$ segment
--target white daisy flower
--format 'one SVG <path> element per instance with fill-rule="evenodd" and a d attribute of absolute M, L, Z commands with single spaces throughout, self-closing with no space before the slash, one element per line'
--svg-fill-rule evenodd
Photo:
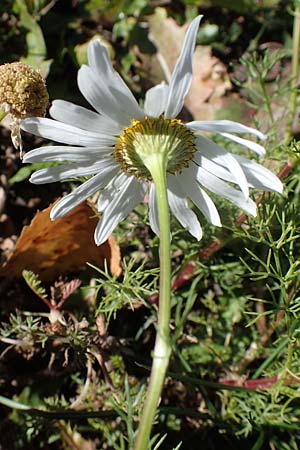
<path fill-rule="evenodd" d="M 88 45 L 88 66 L 83 65 L 78 72 L 78 83 L 80 91 L 96 111 L 92 111 L 63 100 L 54 101 L 49 113 L 54 120 L 46 118 L 27 118 L 21 124 L 23 130 L 66 145 L 41 147 L 27 153 L 23 161 L 27 163 L 60 162 L 64 164 L 36 171 L 29 181 L 39 184 L 61 181 L 75 177 L 92 176 L 51 208 L 51 220 L 61 217 L 99 190 L 98 210 L 102 215 L 95 231 L 95 241 L 99 245 L 107 239 L 114 229 L 149 192 L 149 217 L 152 230 L 159 235 L 159 225 L 155 187 L 147 163 L 148 155 L 160 153 L 166 162 L 168 199 L 171 212 L 181 224 L 199 241 L 203 235 L 198 218 L 189 205 L 189 200 L 200 210 L 210 223 L 221 227 L 221 221 L 216 207 L 209 195 L 208 190 L 227 199 L 251 215 L 256 215 L 256 204 L 249 196 L 249 188 L 281 192 L 282 185 L 279 179 L 267 169 L 256 163 L 240 156 L 235 156 L 202 135 L 203 132 L 218 133 L 262 155 L 265 151 L 261 145 L 235 135 L 243 133 L 251 134 L 263 140 L 265 136 L 257 130 L 232 121 L 193 121 L 185 124 L 176 118 L 182 109 L 192 78 L 192 61 L 201 15 L 191 22 L 186 33 L 182 49 L 174 69 L 169 85 L 162 83 L 147 91 L 143 111 L 120 76 L 113 68 L 105 47 L 97 39 Z"/>

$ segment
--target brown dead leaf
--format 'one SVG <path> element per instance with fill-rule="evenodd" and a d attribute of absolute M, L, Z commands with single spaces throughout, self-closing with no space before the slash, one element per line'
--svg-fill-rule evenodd
<path fill-rule="evenodd" d="M 210 46 L 197 46 L 195 51 L 193 63 L 193 78 L 190 90 L 185 100 L 185 106 L 189 109 L 195 120 L 212 120 L 215 116 L 216 111 L 223 107 L 222 98 L 227 91 L 231 90 L 231 83 L 225 65 L 213 55 Z M 156 8 L 155 13 L 149 17 L 149 37 L 157 48 L 157 54 L 153 57 L 158 60 L 165 77 L 168 82 L 181 49 L 186 31 L 187 25 L 180 27 L 174 19 L 167 17 L 167 11 L 163 8 Z M 150 69 L 150 75 L 153 76 L 153 80 L 157 81 L 157 65 L 155 62 Z"/>
<path fill-rule="evenodd" d="M 13 251 L 7 261 L 0 269 L 0 277 L 21 277 L 24 269 L 30 270 L 39 275 L 42 280 L 52 280 L 73 270 L 77 270 L 88 262 L 103 267 L 104 260 L 107 260 L 112 275 L 119 275 L 121 271 L 120 262 L 120 249 L 112 235 L 103 245 L 97 247 L 94 242 L 94 230 L 98 220 L 88 203 L 84 202 L 64 217 L 51 222 L 49 214 L 53 204 L 46 209 L 37 213 L 30 225 L 24 227 Z"/>

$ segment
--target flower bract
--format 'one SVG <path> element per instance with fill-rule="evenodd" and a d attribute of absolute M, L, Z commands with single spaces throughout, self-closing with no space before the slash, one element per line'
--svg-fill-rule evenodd
<path fill-rule="evenodd" d="M 94 109 L 93 111 L 63 100 L 55 100 L 50 110 L 51 118 L 27 118 L 21 124 L 22 129 L 60 144 L 33 149 L 24 156 L 24 162 L 60 162 L 60 165 L 39 170 L 32 175 L 31 182 L 38 184 L 50 183 L 78 177 L 91 177 L 58 202 L 51 211 L 51 220 L 62 217 L 84 200 L 99 191 L 98 211 L 102 214 L 95 231 L 95 241 L 99 245 L 105 241 L 115 228 L 148 193 L 149 197 L 149 217 L 151 229 L 159 235 L 158 217 L 155 188 L 147 162 L 154 154 L 158 153 L 164 162 L 167 175 L 168 202 L 173 215 L 197 240 L 202 238 L 202 229 L 199 221 L 189 202 L 193 203 L 210 223 L 221 227 L 221 221 L 216 207 L 209 194 L 211 192 L 227 199 L 251 215 L 256 215 L 256 204 L 249 196 L 249 188 L 282 192 L 281 181 L 267 169 L 254 161 L 230 153 L 207 137 L 206 133 L 217 133 L 254 151 L 260 155 L 264 155 L 264 148 L 256 142 L 240 137 L 244 133 L 252 135 L 264 141 L 265 137 L 260 131 L 230 120 L 210 121 L 193 121 L 185 124 L 177 117 L 181 111 L 192 80 L 192 61 L 201 15 L 192 21 L 187 30 L 182 49 L 176 64 L 169 84 L 161 83 L 147 91 L 143 110 L 139 105 L 131 92 L 112 65 L 105 47 L 98 41 L 92 41 L 88 47 L 88 64 L 81 67 L 78 74 L 78 85 L 82 94 Z"/>

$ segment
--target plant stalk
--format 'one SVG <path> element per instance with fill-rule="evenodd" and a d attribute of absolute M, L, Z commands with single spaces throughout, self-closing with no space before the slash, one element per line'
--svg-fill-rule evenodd
<path fill-rule="evenodd" d="M 170 332 L 170 324 L 171 304 L 170 300 L 171 286 L 170 238 L 170 218 L 167 194 L 166 173 L 166 163 L 163 157 L 157 155 L 148 162 L 147 166 L 152 175 L 156 191 L 159 221 L 160 237 L 160 287 L 158 317 L 156 335 L 156 339 L 153 354 L 153 359 L 149 384 L 134 447 L 134 450 L 147 450 L 149 444 L 151 431 L 162 390 L 171 353 Z"/>
<path fill-rule="evenodd" d="M 292 66 L 291 87 L 292 88 L 291 93 L 289 111 L 289 116 L 285 136 L 285 141 L 288 143 L 292 135 L 293 126 L 297 104 L 297 96 L 298 94 L 297 89 L 299 78 L 299 60 L 300 38 L 300 4 L 298 4 L 296 8 L 294 13 L 293 34 Z"/>

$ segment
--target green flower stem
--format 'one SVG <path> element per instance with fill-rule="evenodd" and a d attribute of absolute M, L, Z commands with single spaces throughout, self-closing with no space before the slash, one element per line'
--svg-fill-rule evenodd
<path fill-rule="evenodd" d="M 265 81 L 262 77 L 261 74 L 259 74 L 260 82 L 261 87 L 265 104 L 267 111 L 269 115 L 272 126 L 274 126 L 275 122 L 271 102 L 271 98 L 267 91 Z"/>
<path fill-rule="evenodd" d="M 170 321 L 171 305 L 170 301 L 171 283 L 170 242 L 170 221 L 169 208 L 167 196 L 166 173 L 166 161 L 163 155 L 154 154 L 150 156 L 145 164 L 152 175 L 156 190 L 159 220 L 160 236 L 160 289 L 158 317 L 155 346 L 153 353 L 153 360 L 149 384 L 145 402 L 134 447 L 135 450 L 147 450 L 149 444 L 151 431 L 162 390 L 171 353 L 170 332 Z"/>
<path fill-rule="evenodd" d="M 287 122 L 287 126 L 286 130 L 285 137 L 286 142 L 288 142 L 292 135 L 292 130 L 297 104 L 298 87 L 299 75 L 299 59 L 300 37 L 300 4 L 298 4 L 296 8 L 294 13 L 293 36 L 292 66 L 291 87 L 292 87 L 289 110 L 289 118 Z"/>

